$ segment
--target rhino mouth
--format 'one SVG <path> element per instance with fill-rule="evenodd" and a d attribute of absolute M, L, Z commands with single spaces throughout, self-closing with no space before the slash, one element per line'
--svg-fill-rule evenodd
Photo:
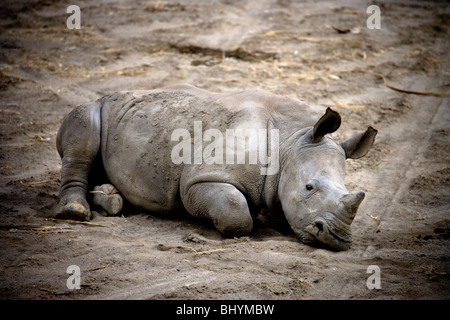
<path fill-rule="evenodd" d="M 350 225 L 347 224 L 339 220 L 336 217 L 332 220 L 320 218 L 316 219 L 310 224 L 306 226 L 305 230 L 308 235 L 306 240 L 311 244 L 323 244 L 336 250 L 341 251 L 348 250 L 351 246 L 353 240 L 352 239 Z"/>

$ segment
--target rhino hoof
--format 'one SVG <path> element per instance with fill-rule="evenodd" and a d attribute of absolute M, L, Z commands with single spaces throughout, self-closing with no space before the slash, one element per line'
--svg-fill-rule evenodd
<path fill-rule="evenodd" d="M 94 188 L 93 195 L 92 203 L 97 206 L 98 206 L 104 210 L 110 215 L 116 215 L 122 210 L 123 206 L 123 199 L 118 193 L 117 189 L 113 186 L 109 184 L 103 184 L 105 185 L 98 186 Z"/>
<path fill-rule="evenodd" d="M 74 200 L 72 201 L 61 201 L 58 205 L 56 209 L 56 215 L 64 217 L 69 219 L 82 220 L 90 220 L 91 216 L 91 213 L 87 204 L 82 204 L 81 201 Z"/>
<path fill-rule="evenodd" d="M 107 202 L 105 208 L 104 208 L 108 213 L 110 215 L 116 215 L 122 210 L 123 206 L 123 200 L 121 196 L 117 194 L 113 195 L 108 196 Z"/>

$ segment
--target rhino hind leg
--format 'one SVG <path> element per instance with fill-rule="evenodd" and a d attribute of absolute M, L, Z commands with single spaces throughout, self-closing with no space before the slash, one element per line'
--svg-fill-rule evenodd
<path fill-rule="evenodd" d="M 61 184 L 59 196 L 60 200 L 56 208 L 57 215 L 72 219 L 83 220 L 89 220 L 91 216 L 90 208 L 86 198 L 89 182 L 89 178 L 92 168 L 100 149 L 100 138 L 101 124 L 100 117 L 101 105 L 96 102 L 83 105 L 76 108 L 65 118 L 57 134 L 57 149 L 62 159 L 61 172 Z"/>
<path fill-rule="evenodd" d="M 123 206 L 123 200 L 117 189 L 113 185 L 109 184 L 105 184 L 95 187 L 91 193 L 93 193 L 92 204 L 99 207 L 105 211 L 109 215 L 116 215 L 122 210 Z"/>
<path fill-rule="evenodd" d="M 187 211 L 192 215 L 196 217 L 211 219 L 219 232 L 226 236 L 232 237 L 239 236 L 243 236 L 251 232 L 253 225 L 253 220 L 251 216 L 246 198 L 235 186 L 227 183 L 204 182 L 195 184 L 188 189 L 185 193 L 182 193 L 182 201 Z"/>

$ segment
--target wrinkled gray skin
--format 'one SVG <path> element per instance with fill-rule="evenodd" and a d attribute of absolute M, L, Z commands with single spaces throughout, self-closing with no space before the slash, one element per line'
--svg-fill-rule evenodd
<path fill-rule="evenodd" d="M 302 242 L 312 245 L 325 245 L 336 250 L 348 250 L 352 242 L 350 225 L 364 196 L 363 192 L 350 194 L 344 185 L 345 159 L 363 157 L 372 146 L 377 131 L 370 127 L 363 133 L 357 135 L 342 143 L 337 143 L 328 135 L 339 128 L 341 120 L 339 114 L 330 109 L 319 119 L 306 104 L 295 99 L 280 96 L 257 90 L 221 94 L 208 92 L 188 85 L 180 85 L 155 90 L 116 93 L 76 108 L 66 118 L 57 134 L 57 148 L 62 160 L 60 200 L 55 212 L 65 217 L 86 220 L 91 217 L 87 196 L 96 175 L 103 166 L 108 180 L 130 204 L 149 211 L 166 215 L 185 210 L 192 216 L 211 219 L 218 230 L 226 236 L 241 236 L 250 233 L 258 213 L 270 212 L 271 216 L 284 215 L 292 229 Z M 202 121 L 204 131 L 213 127 L 224 133 L 226 129 L 241 128 L 279 129 L 279 171 L 272 175 L 261 175 L 261 164 L 174 164 L 171 158 L 171 150 L 179 141 L 171 141 L 171 133 L 178 128 L 188 129 L 193 137 L 193 121 Z"/>

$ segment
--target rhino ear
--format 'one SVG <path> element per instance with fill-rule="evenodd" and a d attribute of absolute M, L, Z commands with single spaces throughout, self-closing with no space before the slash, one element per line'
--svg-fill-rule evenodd
<path fill-rule="evenodd" d="M 378 131 L 372 127 L 368 127 L 368 129 L 363 133 L 358 134 L 342 143 L 341 145 L 345 152 L 347 160 L 349 158 L 354 159 L 358 159 L 366 155 L 371 148 L 375 140 Z"/>
<path fill-rule="evenodd" d="M 340 126 L 341 122 L 340 114 L 328 107 L 325 114 L 321 117 L 315 125 L 313 131 L 313 142 L 318 142 L 327 134 L 335 132 Z"/>

